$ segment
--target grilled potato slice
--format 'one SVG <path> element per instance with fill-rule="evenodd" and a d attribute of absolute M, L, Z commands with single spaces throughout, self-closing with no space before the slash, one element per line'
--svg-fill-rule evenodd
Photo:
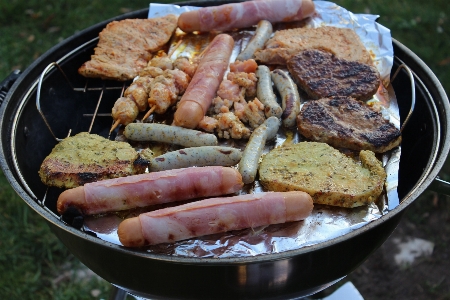
<path fill-rule="evenodd" d="M 259 168 L 259 180 L 266 189 L 273 191 L 304 191 L 312 196 L 314 203 L 352 208 L 365 205 L 373 202 L 379 197 L 383 190 L 386 177 L 386 173 L 380 162 L 372 151 L 364 150 L 360 152 L 361 164 L 325 143 L 309 142 L 303 142 L 289 146 L 275 148 L 264 156 Z"/>

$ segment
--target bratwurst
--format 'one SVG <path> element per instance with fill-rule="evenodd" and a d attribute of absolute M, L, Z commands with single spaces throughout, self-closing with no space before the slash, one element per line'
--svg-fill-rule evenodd
<path fill-rule="evenodd" d="M 138 247 L 163 243 L 168 243 L 200 236 L 273 224 L 277 224 L 302 220 L 309 216 L 313 208 L 312 198 L 307 193 L 301 192 L 266 192 L 268 193 L 251 194 L 222 198 L 210 198 L 174 207 L 157 210 L 142 214 L 137 217 L 127 219 L 120 223 L 118 229 L 119 240 L 125 247 Z"/>
<path fill-rule="evenodd" d="M 224 34 L 218 34 L 208 46 L 201 58 L 200 62 L 194 75 L 190 83 L 180 101 L 177 109 L 174 115 L 174 120 L 173 125 L 192 129 L 197 127 L 198 123 L 202 120 L 210 106 L 213 99 L 228 67 L 234 44 L 234 40 L 230 35 Z"/>
<path fill-rule="evenodd" d="M 99 181 L 64 191 L 59 197 L 57 203 L 57 209 L 60 214 L 64 214 L 70 207 L 77 208 L 83 215 L 91 215 L 159 204 L 205 197 L 216 196 L 235 193 L 243 187 L 241 174 L 233 168 L 216 166 L 209 167 L 195 167 L 142 174 L 135 176 L 122 177 L 117 179 Z"/>

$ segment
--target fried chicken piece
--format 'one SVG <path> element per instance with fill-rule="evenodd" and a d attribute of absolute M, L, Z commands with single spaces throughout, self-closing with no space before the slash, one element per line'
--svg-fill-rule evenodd
<path fill-rule="evenodd" d="M 163 70 L 171 70 L 174 68 L 172 60 L 168 57 L 166 53 L 165 52 L 157 56 L 155 56 L 149 61 L 148 66 L 155 67 L 159 68 Z"/>
<path fill-rule="evenodd" d="M 234 113 L 242 122 L 247 123 L 248 123 L 248 119 L 245 112 L 246 112 L 247 103 L 244 99 L 243 101 L 233 103 L 233 111 Z"/>
<path fill-rule="evenodd" d="M 247 59 L 249 60 L 242 61 L 236 60 L 235 62 L 231 63 L 230 64 L 230 72 L 234 73 L 235 72 L 255 73 L 255 72 L 257 68 L 257 64 L 255 60 L 253 59 Z"/>
<path fill-rule="evenodd" d="M 49 155 L 44 160 L 40 167 L 39 174 L 42 181 L 45 185 L 63 188 L 72 188 L 83 185 L 86 183 L 112 178 L 123 177 L 131 175 L 144 173 L 150 162 L 142 158 L 127 142 L 111 141 L 95 134 L 90 134 L 86 132 L 82 132 L 72 137 L 67 138 L 57 144 Z"/>
<path fill-rule="evenodd" d="M 139 76 L 149 76 L 154 78 L 156 77 L 164 74 L 164 70 L 161 69 L 161 68 L 148 65 L 145 68 L 140 71 Z"/>
<path fill-rule="evenodd" d="M 321 49 L 330 52 L 343 59 L 360 62 L 371 65 L 373 64 L 370 54 L 367 50 L 354 30 L 346 28 L 341 28 L 329 26 L 324 26 L 317 28 L 299 28 L 282 30 L 276 31 L 273 37 L 267 41 L 264 49 L 255 52 L 256 60 L 264 64 L 274 64 L 285 65 L 289 58 L 301 51 L 309 49 Z"/>
<path fill-rule="evenodd" d="M 240 101 L 241 97 L 241 90 L 239 85 L 227 79 L 223 79 L 217 91 L 217 96 L 218 96 L 223 99 L 227 99 L 231 101 Z"/>
<path fill-rule="evenodd" d="M 218 114 L 225 111 L 224 106 L 226 109 L 226 111 L 229 111 L 231 107 L 232 107 L 234 102 L 230 100 L 226 99 L 222 99 L 221 97 L 217 96 L 212 101 L 212 103 L 209 109 L 209 114 L 212 115 Z"/>
<path fill-rule="evenodd" d="M 245 96 L 248 98 L 254 98 L 256 95 L 256 87 L 258 79 L 257 78 L 255 74 L 256 73 L 238 72 L 231 72 L 227 74 L 227 79 L 231 81 L 241 87 L 245 89 Z"/>
<path fill-rule="evenodd" d="M 120 97 L 115 103 L 112 109 L 112 116 L 113 120 L 117 122 L 117 121 L 125 126 L 133 122 L 136 118 L 139 112 L 139 109 L 136 103 L 129 97 Z"/>
<path fill-rule="evenodd" d="M 188 58 L 184 57 L 177 57 L 173 63 L 174 68 L 178 69 L 184 72 L 190 76 L 192 78 L 197 68 L 198 64 L 194 63 L 191 63 Z"/>
<path fill-rule="evenodd" d="M 207 116 L 205 116 L 199 123 L 197 128 L 203 130 L 207 132 L 211 132 L 212 133 L 217 129 L 218 125 L 218 120 L 214 118 Z"/>
<path fill-rule="evenodd" d="M 231 112 L 221 113 L 215 116 L 218 121 L 218 126 L 217 128 L 219 138 L 231 139 L 229 138 L 238 139 L 248 139 L 251 133 L 249 129 L 239 120 L 239 118 Z"/>
<path fill-rule="evenodd" d="M 78 72 L 85 77 L 92 77 L 125 81 L 135 78 L 139 73 L 143 69 L 147 66 L 148 61 L 152 58 L 152 54 L 162 48 L 169 40 L 177 26 L 177 17 L 174 15 L 167 15 L 167 16 L 149 19 L 127 19 L 120 21 L 114 21 L 108 24 L 105 29 L 100 32 L 99 37 L 99 41 L 90 60 L 86 62 L 79 68 Z"/>
<path fill-rule="evenodd" d="M 124 93 L 124 97 L 127 97 L 134 101 L 141 112 L 146 110 L 148 107 L 148 96 L 153 78 L 150 76 L 140 76 L 126 89 Z"/>
<path fill-rule="evenodd" d="M 249 125 L 251 127 L 254 129 L 258 127 L 260 125 L 266 120 L 264 110 L 264 104 L 260 102 L 256 97 L 253 101 L 249 101 L 245 107 L 244 110 L 245 115 Z"/>
<path fill-rule="evenodd" d="M 151 107 L 155 107 L 154 112 L 160 114 L 165 113 L 169 107 L 176 103 L 178 96 L 178 90 L 175 84 L 175 79 L 171 76 L 164 76 L 160 75 L 155 78 L 152 83 L 151 90 L 149 94 L 148 102 Z"/>

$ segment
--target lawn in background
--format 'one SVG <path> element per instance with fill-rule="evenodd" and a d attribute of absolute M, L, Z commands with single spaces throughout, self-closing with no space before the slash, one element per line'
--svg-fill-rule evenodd
<path fill-rule="evenodd" d="M 108 298 L 110 285 L 84 268 L 52 234 L 42 218 L 27 206 L 10 187 L 4 175 L 0 173 L 0 299 L 77 299 Z M 15 69 L 23 70 L 47 50 L 78 31 L 104 20 L 127 12 L 147 7 L 149 2 L 140 0 L 136 1 L 113 0 L 107 1 L 77 0 L 27 1 L 26 0 L 0 1 L 0 81 Z M 416 0 L 378 0 L 374 1 L 356 0 L 340 0 L 334 2 L 356 13 L 367 13 L 380 15 L 379 23 L 391 29 L 392 36 L 416 53 L 435 72 L 449 95 L 450 87 L 450 13 L 447 0 L 420 1 Z M 449 171 L 444 170 L 441 175 L 446 178 Z M 157 1 L 168 3 L 173 1 Z"/>

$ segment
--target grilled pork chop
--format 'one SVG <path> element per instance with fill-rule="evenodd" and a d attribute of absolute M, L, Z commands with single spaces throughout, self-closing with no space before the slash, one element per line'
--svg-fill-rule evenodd
<path fill-rule="evenodd" d="M 348 157 L 325 143 L 307 142 L 303 142 L 289 146 L 275 148 L 264 156 L 259 168 L 259 179 L 263 186 L 270 191 L 304 191 L 312 196 L 314 203 L 345 207 L 358 207 L 374 202 L 382 193 L 386 177 L 386 173 L 380 162 L 371 151 L 361 151 L 359 156 L 362 164 L 356 163 L 352 158 Z"/>
<path fill-rule="evenodd" d="M 338 96 L 350 96 L 360 100 L 366 100 L 371 99 L 376 92 L 380 84 L 380 76 L 378 70 L 373 66 L 353 61 L 341 59 L 329 52 L 317 50 L 305 50 L 294 56 L 289 59 L 287 65 L 289 71 L 301 89 L 302 89 L 313 99 Z"/>
<path fill-rule="evenodd" d="M 72 188 L 83 185 L 88 182 L 92 182 L 104 179 L 122 177 L 130 175 L 144 173 L 150 162 L 139 157 L 139 155 L 128 143 L 111 141 L 100 136 L 84 132 L 65 139 L 55 146 L 49 156 L 44 159 L 39 171 L 39 175 L 43 183 L 49 186 L 54 186 L 62 188 Z"/>
<path fill-rule="evenodd" d="M 334 98 L 327 98 L 306 102 L 303 106 L 300 113 L 297 117 L 297 124 L 299 132 L 308 139 L 319 142 L 324 142 L 336 147 L 340 147 L 355 150 L 370 150 L 376 153 L 383 153 L 401 144 L 401 132 L 391 123 L 383 117 L 381 113 L 373 110 L 366 104 L 349 97 L 336 97 Z"/>
<path fill-rule="evenodd" d="M 148 62 L 152 57 L 152 53 L 162 48 L 169 40 L 177 25 L 177 17 L 173 15 L 168 15 L 163 17 L 148 19 L 127 19 L 120 21 L 114 21 L 108 24 L 105 29 L 100 32 L 98 45 L 94 50 L 95 54 L 91 56 L 91 60 L 86 62 L 79 68 L 78 72 L 85 77 L 91 77 L 124 81 L 134 79 L 139 73 L 139 71 L 146 67 Z"/>
<path fill-rule="evenodd" d="M 317 28 L 299 28 L 276 31 L 273 37 L 267 41 L 264 49 L 260 50 L 255 53 L 256 60 L 266 64 L 276 64 L 285 65 L 290 57 L 304 50 L 311 49 L 321 49 L 334 54 L 340 58 L 372 65 L 372 59 L 369 53 L 354 30 L 346 28 L 341 28 L 329 26 L 324 26 Z"/>

